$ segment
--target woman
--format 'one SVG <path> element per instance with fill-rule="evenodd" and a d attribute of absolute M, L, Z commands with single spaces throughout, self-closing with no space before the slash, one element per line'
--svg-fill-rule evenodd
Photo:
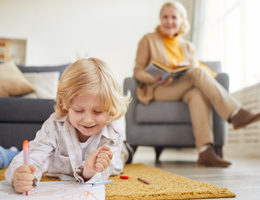
<path fill-rule="evenodd" d="M 160 20 L 161 24 L 157 27 L 155 32 L 147 34 L 143 37 L 139 43 L 136 58 L 136 62 L 134 70 L 134 76 L 140 83 L 137 89 L 137 96 L 139 100 L 145 104 L 149 104 L 150 100 L 161 101 L 177 101 L 181 100 L 188 104 L 197 148 L 199 153 L 198 165 L 221 167 L 228 167 L 231 163 L 224 160 L 217 155 L 213 147 L 214 145 L 212 127 L 211 106 L 213 106 L 221 118 L 233 124 L 235 129 L 241 128 L 253 122 L 260 120 L 260 113 L 254 114 L 242 108 L 241 104 L 230 95 L 215 79 L 216 74 L 197 60 L 195 48 L 191 43 L 185 40 L 180 37 L 188 32 L 189 28 L 189 23 L 187 19 L 187 14 L 185 8 L 177 2 L 163 4 L 160 13 Z M 145 67 L 154 59 L 170 67 L 178 66 L 179 62 L 187 61 L 192 68 L 180 77 L 175 79 L 170 78 L 165 80 L 160 80 L 160 77 L 154 77 L 145 72 Z"/>

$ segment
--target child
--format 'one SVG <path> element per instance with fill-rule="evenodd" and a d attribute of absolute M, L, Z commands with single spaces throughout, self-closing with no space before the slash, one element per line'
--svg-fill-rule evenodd
<path fill-rule="evenodd" d="M 120 91 L 119 84 L 106 64 L 102 61 L 96 58 L 90 58 L 88 59 L 81 59 L 70 65 L 64 72 L 60 80 L 57 92 L 55 111 L 43 125 L 41 129 L 37 132 L 36 137 L 29 145 L 29 166 L 24 165 L 23 156 L 23 151 L 14 158 L 6 172 L 5 177 L 18 193 L 22 193 L 36 187 L 43 173 L 48 170 L 47 176 L 54 176 L 59 177 L 63 180 L 74 180 L 80 182 L 94 182 L 107 180 L 108 177 L 113 174 L 120 174 L 123 169 L 123 163 L 120 158 L 121 150 L 124 138 L 124 126 L 117 120 L 125 114 L 130 100 L 130 96 L 121 96 Z"/>

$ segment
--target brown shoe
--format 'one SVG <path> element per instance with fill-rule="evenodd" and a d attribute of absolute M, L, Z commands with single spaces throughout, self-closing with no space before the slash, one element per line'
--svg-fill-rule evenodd
<path fill-rule="evenodd" d="M 201 166 L 221 167 L 227 167 L 232 164 L 231 163 L 223 160 L 220 156 L 217 155 L 213 147 L 211 146 L 207 148 L 208 149 L 204 151 L 199 154 L 199 158 L 197 162 L 198 165 Z"/>
<path fill-rule="evenodd" d="M 237 129 L 245 127 L 247 125 L 260 120 L 260 113 L 255 114 L 249 111 L 242 108 L 241 108 L 236 115 L 232 118 L 231 119 L 230 121 L 233 125 L 234 129 Z"/>

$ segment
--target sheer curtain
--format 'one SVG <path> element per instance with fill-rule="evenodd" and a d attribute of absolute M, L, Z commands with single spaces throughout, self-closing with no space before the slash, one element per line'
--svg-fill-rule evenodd
<path fill-rule="evenodd" d="M 260 29 L 259 25 L 260 15 L 260 1 L 252 0 L 194 0 L 194 10 L 192 34 L 192 41 L 195 45 L 198 51 L 199 60 L 218 60 L 222 62 L 223 70 L 229 74 L 230 78 L 230 93 L 253 84 L 260 82 L 260 68 L 258 60 L 260 57 Z"/>

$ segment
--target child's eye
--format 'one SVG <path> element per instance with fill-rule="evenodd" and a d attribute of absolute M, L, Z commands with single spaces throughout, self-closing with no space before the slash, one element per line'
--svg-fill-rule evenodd
<path fill-rule="evenodd" d="M 79 113 L 84 111 L 82 110 L 75 110 L 74 108 L 75 112 L 79 112 Z"/>
<path fill-rule="evenodd" d="M 94 111 L 94 113 L 99 114 L 103 112 L 100 111 Z"/>

